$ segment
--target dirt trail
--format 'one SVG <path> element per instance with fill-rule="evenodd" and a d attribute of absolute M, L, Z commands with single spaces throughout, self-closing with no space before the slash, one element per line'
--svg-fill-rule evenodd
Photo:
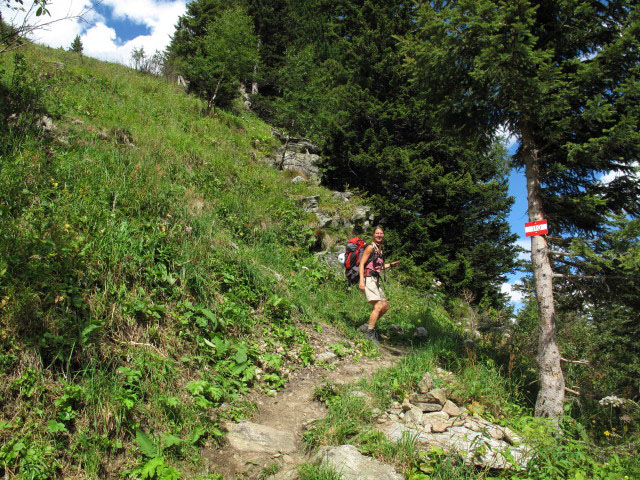
<path fill-rule="evenodd" d="M 302 442 L 302 434 L 309 423 L 326 415 L 326 409 L 323 404 L 313 399 L 314 388 L 328 382 L 343 384 L 351 383 L 370 375 L 379 369 L 392 366 L 400 357 L 401 351 L 379 348 L 381 356 L 374 358 L 362 357 L 356 361 L 351 356 L 337 361 L 333 364 L 335 369 L 330 370 L 317 366 L 301 369 L 291 374 L 289 384 L 274 397 L 257 394 L 251 399 L 256 403 L 258 410 L 249 422 L 294 435 L 295 449 L 288 453 L 273 451 L 250 451 L 251 447 L 239 449 L 227 444 L 216 450 L 205 452 L 205 459 L 218 473 L 222 473 L 225 479 L 232 480 L 238 478 L 260 480 L 264 478 L 283 480 L 293 479 L 296 467 L 309 460 L 304 453 Z M 326 325 L 323 333 L 314 335 L 312 342 L 316 355 L 328 351 L 328 345 L 344 340 L 335 329 Z M 264 477 L 265 469 L 271 466 L 279 472 L 272 477 Z"/>

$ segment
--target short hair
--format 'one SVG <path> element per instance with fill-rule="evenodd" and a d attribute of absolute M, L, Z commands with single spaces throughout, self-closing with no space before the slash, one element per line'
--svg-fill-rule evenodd
<path fill-rule="evenodd" d="M 376 230 L 380 229 L 381 230 L 384 232 L 384 227 L 380 225 L 376 225 L 378 226 L 375 226 L 372 232 L 372 234 L 375 234 Z"/>

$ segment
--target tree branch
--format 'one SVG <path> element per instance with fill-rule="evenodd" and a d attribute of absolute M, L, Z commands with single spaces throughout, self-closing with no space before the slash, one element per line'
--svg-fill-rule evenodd
<path fill-rule="evenodd" d="M 564 256 L 574 257 L 578 256 L 577 254 L 569 252 L 565 252 L 552 250 L 548 250 L 551 255 Z"/>
<path fill-rule="evenodd" d="M 613 278 L 611 277 L 600 276 L 580 275 L 574 275 L 564 274 L 554 273 L 553 278 L 577 279 L 581 279 L 598 280 L 603 281 L 607 278 Z"/>
<path fill-rule="evenodd" d="M 571 393 L 575 395 L 579 396 L 583 395 L 581 393 L 575 390 L 573 390 L 567 387 L 565 387 L 564 390 L 569 393 Z"/>
<path fill-rule="evenodd" d="M 586 360 L 571 360 L 561 357 L 560 359 L 562 362 L 575 364 L 579 364 L 590 365 L 590 361 Z"/>

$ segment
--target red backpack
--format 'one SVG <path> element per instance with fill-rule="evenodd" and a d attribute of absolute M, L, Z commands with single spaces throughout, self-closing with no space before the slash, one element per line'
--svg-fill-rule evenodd
<path fill-rule="evenodd" d="M 347 280 L 351 283 L 359 283 L 359 266 L 362 255 L 367 245 L 364 240 L 358 237 L 353 237 L 347 241 L 346 248 L 344 266 L 345 264 L 345 273 Z M 376 260 L 377 255 L 373 252 L 367 263 Z"/>

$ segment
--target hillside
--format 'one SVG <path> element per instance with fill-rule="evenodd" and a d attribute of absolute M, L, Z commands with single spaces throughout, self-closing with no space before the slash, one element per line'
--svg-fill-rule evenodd
<path fill-rule="evenodd" d="M 329 190 L 303 182 L 297 183 L 262 161 L 280 146 L 268 125 L 238 107 L 205 115 L 206 105 L 165 80 L 67 52 L 31 47 L 1 58 L 2 109 L 0 183 L 0 368 L 5 379 L 0 389 L 0 473 L 7 478 L 182 478 L 221 479 L 204 454 L 224 442 L 223 422 L 252 417 L 259 395 L 273 396 L 287 384 L 291 371 L 334 368 L 317 360 L 317 353 L 329 350 L 349 363 L 381 353 L 355 330 L 368 317 L 369 308 L 358 291 L 347 289 L 343 280 L 313 254 L 318 237 L 338 242 L 353 232 L 318 228 L 297 200 L 316 194 L 323 209 L 346 215 L 365 200 L 338 201 Z M 398 270 L 385 287 L 393 307 L 381 326 L 386 342 L 409 352 L 393 370 L 381 371 L 367 387 L 385 408 L 413 393 L 425 372 L 441 367 L 455 372 L 456 398 L 492 421 L 514 428 L 543 451 L 548 462 L 536 462 L 522 472 L 463 467 L 457 459 L 440 453 L 425 457 L 412 448 L 392 448 L 369 429 L 374 420 L 351 399 L 348 389 L 320 383 L 317 396 L 325 401 L 336 424 L 322 423 L 306 436 L 310 450 L 334 441 L 353 443 L 375 456 L 391 459 L 413 480 L 434 478 L 620 478 L 638 472 L 637 443 L 597 442 L 580 427 L 568 428 L 565 438 L 553 438 L 549 425 L 531 418 L 530 383 L 534 378 L 526 363 L 505 372 L 510 359 L 499 336 L 473 340 L 463 333 L 479 312 L 459 299 L 445 297 L 439 290 L 419 291 L 402 283 L 409 273 Z M 335 473 L 308 466 L 300 478 L 337 478 Z M 413 335 L 417 326 L 427 329 L 427 341 L 418 342 Z"/>

